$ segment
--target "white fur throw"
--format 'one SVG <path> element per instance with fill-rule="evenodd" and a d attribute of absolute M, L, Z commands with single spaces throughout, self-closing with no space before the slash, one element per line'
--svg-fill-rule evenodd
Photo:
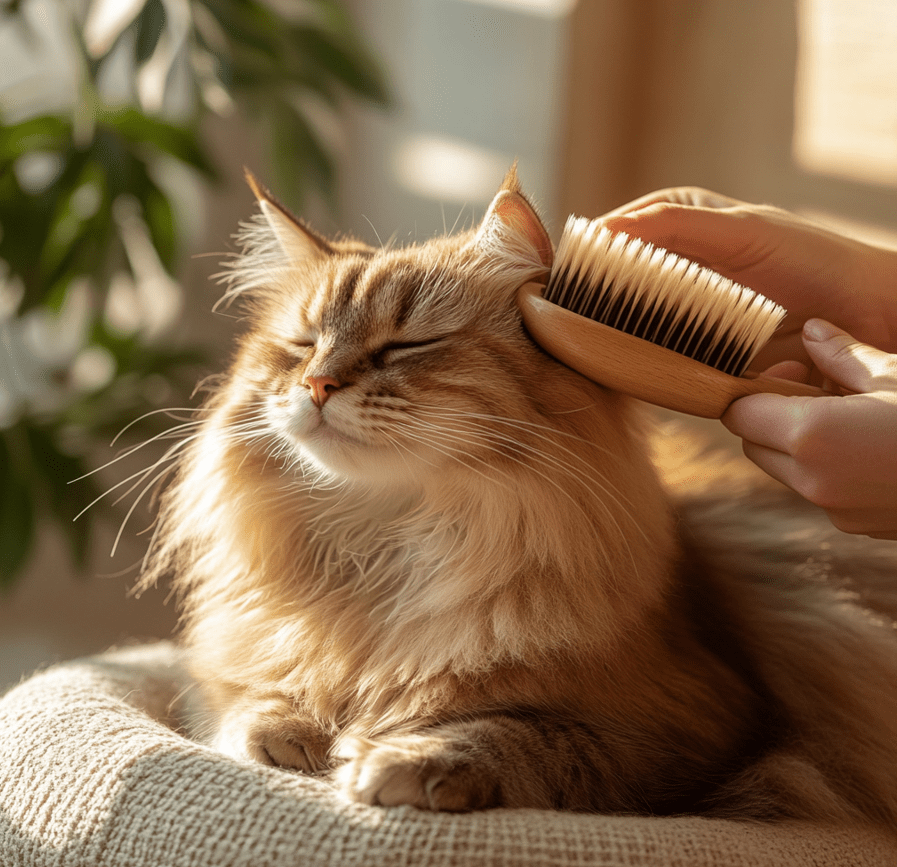
<path fill-rule="evenodd" d="M 704 867 L 779 867 L 893 867 L 897 862 L 897 842 L 885 835 L 857 829 L 790 824 L 765 825 L 690 818 L 662 819 L 506 810 L 461 815 L 424 813 L 411 808 L 376 808 L 347 804 L 324 783 L 282 770 L 236 762 L 192 742 L 176 731 L 188 682 L 173 646 L 159 643 L 61 665 L 33 677 L 0 699 L 0 864 L 7 867 L 320 867 L 411 867 L 529 867 L 533 865 L 627 867 Z"/>

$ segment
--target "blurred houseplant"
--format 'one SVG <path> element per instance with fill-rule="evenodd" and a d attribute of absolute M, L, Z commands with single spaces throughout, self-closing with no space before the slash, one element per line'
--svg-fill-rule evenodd
<path fill-rule="evenodd" d="M 49 11 L 57 15 L 70 42 L 77 94 L 69 110 L 46 113 L 39 106 L 23 107 L 0 93 L 0 585 L 10 586 L 25 565 L 35 543 L 38 518 L 49 514 L 66 530 L 75 564 L 83 568 L 89 548 L 93 509 L 74 525 L 72 519 L 100 493 L 92 478 L 69 484 L 89 470 L 89 450 L 152 407 L 159 383 L 176 381 L 196 355 L 166 340 L 166 329 L 177 316 L 180 293 L 173 277 L 179 258 L 183 216 L 164 179 L 174 163 L 210 183 L 217 175 L 200 130 L 206 113 L 228 114 L 235 108 L 254 117 L 267 131 L 279 184 L 292 192 L 291 204 L 299 209 L 309 192 L 333 201 L 336 164 L 315 124 L 321 110 L 337 112 L 346 93 L 384 106 L 389 100 L 380 70 L 338 0 L 289 0 L 282 12 L 259 0 L 92 0 L 87 4 L 62 0 L 14 0 L 0 7 L 3 27 L 16 27 L 16 38 L 33 45 L 43 37 L 37 24 Z M 40 16 L 29 15 L 31 5 L 42 7 Z"/>

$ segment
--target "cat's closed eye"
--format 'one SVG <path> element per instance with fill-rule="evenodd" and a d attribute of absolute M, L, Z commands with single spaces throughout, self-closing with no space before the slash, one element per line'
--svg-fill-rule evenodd
<path fill-rule="evenodd" d="M 401 358 L 407 355 L 413 354 L 418 350 L 439 345 L 445 342 L 445 338 L 439 337 L 414 341 L 393 341 L 383 344 L 370 355 L 375 363 L 387 363 Z"/>

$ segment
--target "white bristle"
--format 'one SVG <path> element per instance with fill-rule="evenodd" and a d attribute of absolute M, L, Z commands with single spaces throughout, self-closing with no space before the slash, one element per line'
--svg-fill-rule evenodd
<path fill-rule="evenodd" d="M 558 247 L 556 259 L 545 293 L 545 299 L 601 323 L 688 356 L 730 374 L 740 376 L 779 326 L 786 310 L 758 293 L 666 250 L 621 233 L 611 233 L 599 221 L 570 216 Z"/>

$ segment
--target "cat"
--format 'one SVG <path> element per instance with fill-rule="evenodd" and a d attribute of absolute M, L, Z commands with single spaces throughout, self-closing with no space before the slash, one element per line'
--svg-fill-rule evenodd
<path fill-rule="evenodd" d="M 652 814 L 696 813 L 757 819 L 790 818 L 897 821 L 897 645 L 893 629 L 895 558 L 879 547 L 867 566 L 873 588 L 861 599 L 834 579 L 851 565 L 838 562 L 826 532 L 803 525 L 793 503 L 781 510 L 735 490 L 676 498 L 660 477 L 641 404 L 587 380 L 545 354 L 525 333 L 514 299 L 521 284 L 544 280 L 552 264 L 553 244 L 512 168 L 477 228 L 407 247 L 375 249 L 352 239 L 325 239 L 291 213 L 249 175 L 260 208 L 238 237 L 241 251 L 228 266 L 226 298 L 243 303 L 248 323 L 228 372 L 214 382 L 195 428 L 178 449 L 176 477 L 163 493 L 143 581 L 172 575 L 183 610 L 182 639 L 213 722 L 210 743 L 233 757 L 319 775 L 356 803 L 450 811 L 518 807 Z"/>

